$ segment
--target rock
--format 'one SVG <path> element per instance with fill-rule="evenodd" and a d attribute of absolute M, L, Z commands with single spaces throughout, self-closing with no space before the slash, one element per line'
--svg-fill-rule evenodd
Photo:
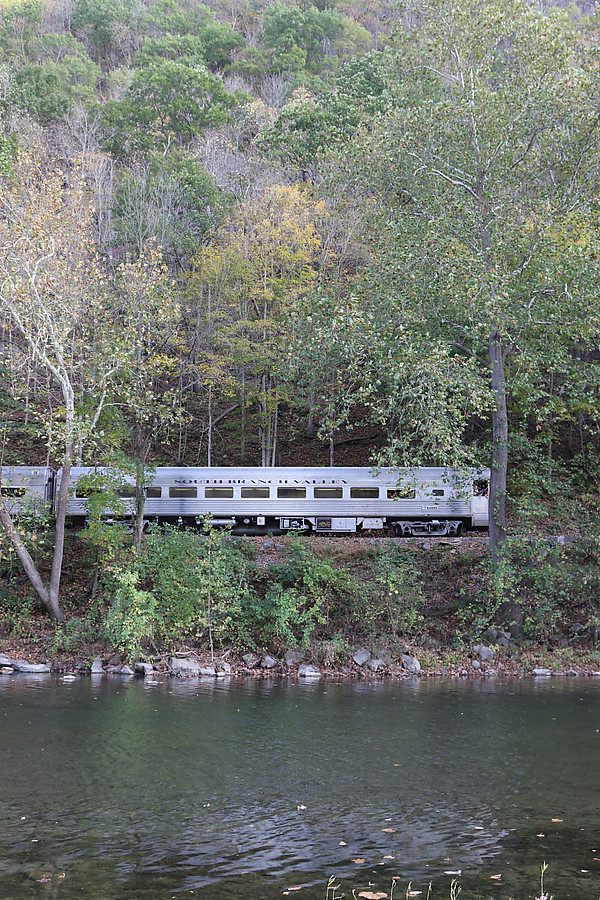
<path fill-rule="evenodd" d="M 101 658 L 97 656 L 93 661 L 91 668 L 91 674 L 103 674 L 104 670 Z"/>
<path fill-rule="evenodd" d="M 5 655 L 0 654 L 0 667 L 8 667 L 15 668 L 15 660 Z"/>
<path fill-rule="evenodd" d="M 481 668 L 481 663 L 477 660 L 473 660 L 471 664 L 473 669 L 476 670 L 480 670 Z"/>
<path fill-rule="evenodd" d="M 285 549 L 284 545 L 280 544 L 275 544 L 275 550 L 280 552 L 284 550 Z"/>
<path fill-rule="evenodd" d="M 263 541 L 263 548 L 266 549 L 270 549 L 274 548 L 274 541 L 271 539 L 267 539 Z"/>
<path fill-rule="evenodd" d="M 510 639 L 505 636 L 504 634 L 500 635 L 497 641 L 498 646 L 503 647 L 509 646 L 510 644 Z"/>
<path fill-rule="evenodd" d="M 51 669 L 50 664 L 41 664 L 27 663 L 29 662 L 19 660 L 17 670 L 22 673 L 36 674 L 43 673 L 50 673 Z"/>
<path fill-rule="evenodd" d="M 230 675 L 232 671 L 231 665 L 226 661 L 220 661 L 217 665 L 218 670 L 225 675 Z"/>
<path fill-rule="evenodd" d="M 299 651 L 295 650 L 291 650 L 286 652 L 284 659 L 286 665 L 291 667 L 300 665 L 302 661 L 302 655 Z"/>
<path fill-rule="evenodd" d="M 431 543 L 427 541 L 424 541 L 422 545 L 422 549 L 426 550 L 430 550 L 432 547 Z"/>
<path fill-rule="evenodd" d="M 495 643 L 497 640 L 499 635 L 499 631 L 495 626 L 490 626 L 484 631 L 482 635 L 483 639 L 491 643 Z"/>
<path fill-rule="evenodd" d="M 134 666 L 134 670 L 135 674 L 141 675 L 143 677 L 152 675 L 154 671 L 154 666 L 150 663 L 137 661 Z"/>
<path fill-rule="evenodd" d="M 263 657 L 261 664 L 261 667 L 267 669 L 271 669 L 278 665 L 278 661 L 268 654 Z"/>
<path fill-rule="evenodd" d="M 10 666 L 1 666 L 0 669 L 0 674 L 12 674 L 16 671 Z"/>
<path fill-rule="evenodd" d="M 113 667 L 117 667 L 121 665 L 121 656 L 118 654 L 114 654 L 110 659 L 108 663 L 108 665 Z"/>
<path fill-rule="evenodd" d="M 197 660 L 185 657 L 171 657 L 169 664 L 171 670 L 174 675 L 179 675 L 183 677 L 191 677 L 198 676 L 201 667 Z"/>
<path fill-rule="evenodd" d="M 120 675 L 121 673 L 121 666 L 119 665 L 108 665 L 106 668 L 106 674 L 111 675 Z"/>
<path fill-rule="evenodd" d="M 533 676 L 547 677 L 552 675 L 552 671 L 547 668 L 543 668 L 534 668 L 532 672 Z"/>
<path fill-rule="evenodd" d="M 367 661 L 367 666 L 371 671 L 376 672 L 386 667 L 386 663 L 380 658 L 372 658 Z"/>
<path fill-rule="evenodd" d="M 365 649 L 360 649 L 353 654 L 352 658 L 355 663 L 359 666 L 364 666 L 371 657 L 371 653 Z"/>
<path fill-rule="evenodd" d="M 298 676 L 302 678 L 320 678 L 321 674 L 319 670 L 315 666 L 307 664 L 301 664 L 298 669 Z"/>
<path fill-rule="evenodd" d="M 198 673 L 199 677 L 216 677 L 216 668 L 211 666 L 200 666 Z"/>
<path fill-rule="evenodd" d="M 463 677 L 467 677 L 468 676 L 468 672 L 466 669 L 462 669 L 459 674 Z"/>
<path fill-rule="evenodd" d="M 259 665 L 260 660 L 256 655 L 249 653 L 243 656 L 242 660 L 248 668 L 254 668 Z"/>
<path fill-rule="evenodd" d="M 495 656 L 495 651 L 488 647 L 482 644 L 479 644 L 474 646 L 473 650 L 480 658 L 484 662 L 493 660 Z"/>
<path fill-rule="evenodd" d="M 401 657 L 401 663 L 403 668 L 407 671 L 413 674 L 417 674 L 421 672 L 421 667 L 418 658 L 404 654 Z"/>
<path fill-rule="evenodd" d="M 592 673 L 593 677 L 600 677 L 600 671 L 597 671 Z"/>
<path fill-rule="evenodd" d="M 581 634 L 585 629 L 585 628 L 581 623 L 575 622 L 571 624 L 570 629 L 569 629 L 572 634 Z"/>
<path fill-rule="evenodd" d="M 120 670 L 120 674 L 124 676 L 133 676 L 134 672 L 129 665 L 126 664 L 122 666 Z"/>

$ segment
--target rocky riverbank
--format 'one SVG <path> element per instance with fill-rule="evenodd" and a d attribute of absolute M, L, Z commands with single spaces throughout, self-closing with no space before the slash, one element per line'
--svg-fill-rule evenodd
<path fill-rule="evenodd" d="M 0 653 L 0 676 L 20 674 L 48 674 L 75 678 L 89 676 L 157 679 L 168 677 L 213 679 L 246 677 L 261 678 L 352 680 L 357 679 L 388 680 L 414 678 L 494 678 L 513 677 L 552 678 L 600 677 L 600 653 L 591 649 L 579 649 L 568 653 L 526 648 L 495 647 L 479 643 L 462 651 L 420 650 L 409 648 L 396 659 L 390 659 L 386 653 L 375 655 L 361 647 L 347 660 L 335 666 L 316 663 L 294 649 L 280 656 L 248 653 L 240 657 L 202 655 L 192 651 L 183 651 L 178 654 L 159 655 L 129 663 L 116 654 L 109 656 L 96 656 L 91 662 L 63 656 L 55 659 L 37 659 L 30 649 L 19 653 Z"/>

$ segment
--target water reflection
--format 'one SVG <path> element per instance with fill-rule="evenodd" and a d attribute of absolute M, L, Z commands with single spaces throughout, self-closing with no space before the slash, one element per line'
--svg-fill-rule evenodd
<path fill-rule="evenodd" d="M 494 896 L 535 896 L 537 865 L 546 857 L 566 873 L 552 892 L 561 897 L 595 898 L 584 883 L 593 861 L 589 845 L 596 822 L 595 774 L 597 766 L 600 686 L 583 680 L 546 682 L 477 680 L 287 684 L 273 680 L 159 680 L 154 686 L 139 680 L 85 679 L 66 684 L 40 676 L 7 676 L 0 679 L 0 837 L 5 851 L 0 862 L 0 896 L 9 900 L 38 894 L 63 898 L 162 898 L 184 889 L 210 898 L 280 896 L 285 885 L 304 884 L 303 897 L 322 898 L 329 873 L 357 883 L 388 884 L 392 875 L 439 884 L 439 896 L 447 896 L 445 872 L 460 870 L 467 885 L 503 868 L 505 885 L 494 888 Z"/>

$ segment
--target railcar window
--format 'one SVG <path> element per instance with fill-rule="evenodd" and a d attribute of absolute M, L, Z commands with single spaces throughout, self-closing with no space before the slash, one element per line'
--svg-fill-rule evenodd
<path fill-rule="evenodd" d="M 377 499 L 379 496 L 379 488 L 361 487 L 352 487 L 350 490 L 350 497 L 353 499 Z"/>
<path fill-rule="evenodd" d="M 188 487 L 169 487 L 169 498 L 197 498 L 197 488 L 190 486 Z"/>
<path fill-rule="evenodd" d="M 395 489 L 387 489 L 387 498 L 392 500 L 407 499 L 414 499 L 416 495 L 414 487 L 405 486 Z"/>
<path fill-rule="evenodd" d="M 222 499 L 233 498 L 233 487 L 219 487 L 211 486 L 205 488 L 205 499 Z"/>
<path fill-rule="evenodd" d="M 161 498 L 162 492 L 160 487 L 150 486 L 145 489 L 145 495 L 147 499 L 154 499 Z"/>
<path fill-rule="evenodd" d="M 441 497 L 445 496 L 445 491 L 440 489 L 436 489 L 432 490 L 432 495 L 435 496 Z"/>
<path fill-rule="evenodd" d="M 314 487 L 314 499 L 343 499 L 343 488 L 339 487 Z"/>
<path fill-rule="evenodd" d="M 280 499 L 299 499 L 306 498 L 306 487 L 278 487 L 277 492 L 277 497 Z"/>
<path fill-rule="evenodd" d="M 77 485 L 75 489 L 75 496 L 78 498 L 88 498 L 95 494 L 101 493 L 101 488 L 97 487 L 91 487 L 83 485 Z"/>
<path fill-rule="evenodd" d="M 270 495 L 268 486 L 258 486 L 254 487 L 241 487 L 241 497 L 244 499 L 260 499 L 269 498 Z"/>
<path fill-rule="evenodd" d="M 18 487 L 2 485 L 2 493 L 6 498 L 13 497 L 23 497 L 26 492 L 24 487 Z"/>
<path fill-rule="evenodd" d="M 117 490 L 117 495 L 122 498 L 131 498 L 135 497 L 135 486 L 131 485 L 127 485 L 122 487 Z"/>

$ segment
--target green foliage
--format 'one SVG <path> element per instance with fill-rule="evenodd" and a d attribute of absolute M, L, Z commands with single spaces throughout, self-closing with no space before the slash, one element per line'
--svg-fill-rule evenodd
<path fill-rule="evenodd" d="M 403 635 L 413 635 L 423 622 L 420 609 L 424 601 L 422 582 L 414 552 L 399 545 L 393 541 L 388 541 L 374 551 L 371 569 L 373 579 L 372 584 L 377 587 L 372 601 L 368 606 L 368 618 L 372 628 L 375 625 L 390 632 L 393 638 Z"/>
<path fill-rule="evenodd" d="M 65 622 L 56 626 L 50 649 L 50 653 L 73 653 L 83 650 L 88 645 L 96 640 L 100 631 L 100 627 L 96 615 L 89 614 L 82 617 L 72 617 Z"/>
<path fill-rule="evenodd" d="M 174 268 L 185 268 L 199 244 L 205 241 L 218 224 L 225 204 L 223 194 L 217 187 L 214 180 L 191 155 L 180 149 L 165 156 L 150 156 L 147 166 L 123 174 L 116 191 L 114 208 L 115 230 L 125 245 L 140 252 L 146 243 L 154 239 L 160 246 L 166 258 Z"/>
<path fill-rule="evenodd" d="M 147 65 L 134 71 L 133 77 L 123 100 L 109 102 L 103 109 L 104 123 L 108 146 L 115 156 L 124 157 L 136 152 L 148 153 L 154 149 L 165 151 L 173 140 L 179 144 L 185 144 L 207 127 L 213 127 L 224 122 L 236 99 L 226 91 L 220 78 L 211 74 L 205 65 L 188 58 L 174 59 L 152 59 Z"/>
<path fill-rule="evenodd" d="M 121 649 L 131 658 L 137 657 L 141 652 L 145 642 L 153 636 L 157 622 L 157 600 L 152 593 L 139 589 L 139 574 L 134 570 L 117 570 L 112 577 L 113 600 L 106 619 L 106 636 L 110 645 Z"/>
<path fill-rule="evenodd" d="M 269 583 L 261 608 L 263 618 L 262 631 L 266 638 L 274 638 L 290 646 L 307 647 L 319 626 L 326 622 L 330 605 L 335 595 L 346 588 L 346 579 L 344 571 L 337 568 L 330 562 L 316 555 L 309 542 L 300 537 L 291 541 L 285 560 L 270 566 L 267 575 Z"/>

